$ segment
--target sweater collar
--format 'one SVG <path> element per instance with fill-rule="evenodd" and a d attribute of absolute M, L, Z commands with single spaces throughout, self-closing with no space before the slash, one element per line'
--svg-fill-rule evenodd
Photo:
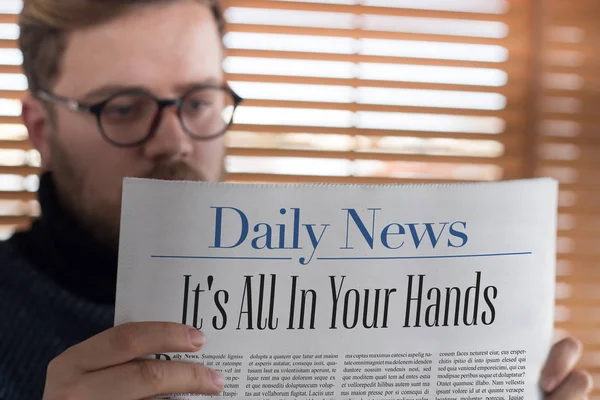
<path fill-rule="evenodd" d="M 102 244 L 95 239 L 89 232 L 82 228 L 73 216 L 67 213 L 60 203 L 56 190 L 52 174 L 48 172 L 41 175 L 38 197 L 41 208 L 41 217 L 34 221 L 29 230 L 15 234 L 12 239 L 31 262 L 45 274 L 67 290 L 78 296 L 98 303 L 109 304 L 114 304 L 115 300 L 118 256 L 116 250 Z"/>

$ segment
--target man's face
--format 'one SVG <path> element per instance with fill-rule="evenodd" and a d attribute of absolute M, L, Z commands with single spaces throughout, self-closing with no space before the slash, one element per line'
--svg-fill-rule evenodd
<path fill-rule="evenodd" d="M 60 77 L 52 90 L 57 95 L 72 98 L 90 104 L 102 101 L 119 90 L 97 91 L 108 86 L 142 87 L 159 98 L 175 98 L 181 96 L 191 87 L 207 82 L 222 82 L 222 47 L 216 23 L 208 7 L 194 1 L 181 1 L 168 4 L 141 6 L 135 11 L 103 25 L 71 34 L 62 62 Z M 138 147 L 124 149 L 111 145 L 102 138 L 95 117 L 88 113 L 75 113 L 63 107 L 54 107 L 57 111 L 55 125 L 49 136 L 49 159 L 44 162 L 53 172 L 61 200 L 78 219 L 100 239 L 114 246 L 118 241 L 122 179 L 128 177 L 217 181 L 222 178 L 225 151 L 223 137 L 207 141 L 196 141 L 186 134 L 180 124 L 175 106 L 165 109 L 160 123 L 152 139 Z"/>

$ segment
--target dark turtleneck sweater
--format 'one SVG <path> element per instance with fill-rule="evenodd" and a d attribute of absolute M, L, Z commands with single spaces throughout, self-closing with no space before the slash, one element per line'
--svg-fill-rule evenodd
<path fill-rule="evenodd" d="M 117 252 L 102 245 L 76 223 L 61 206 L 56 194 L 51 173 L 46 173 L 41 178 L 38 196 L 42 211 L 41 216 L 28 231 L 19 232 L 6 242 L 0 242 L 0 400 L 42 399 L 46 370 L 49 362 L 66 349 L 113 326 L 114 304 L 117 268 Z"/>

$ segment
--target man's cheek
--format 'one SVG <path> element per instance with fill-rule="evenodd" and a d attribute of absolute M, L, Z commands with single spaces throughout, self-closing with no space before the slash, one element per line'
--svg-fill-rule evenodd
<path fill-rule="evenodd" d="M 222 140 L 213 144 L 213 146 L 206 146 L 201 153 L 201 156 L 197 164 L 198 168 L 202 170 L 204 176 L 210 181 L 218 181 L 222 180 L 225 166 L 225 144 Z"/>

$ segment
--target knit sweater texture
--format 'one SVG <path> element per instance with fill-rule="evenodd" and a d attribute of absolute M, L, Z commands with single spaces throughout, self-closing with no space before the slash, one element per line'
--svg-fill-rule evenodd
<path fill-rule="evenodd" d="M 42 399 L 48 363 L 65 350 L 113 326 L 117 257 L 116 252 L 99 244 L 60 208 L 51 175 L 45 173 L 42 177 L 38 196 L 42 210 L 42 215 L 32 226 L 30 230 L 18 233 L 6 242 L 0 242 L 0 400 Z"/>

